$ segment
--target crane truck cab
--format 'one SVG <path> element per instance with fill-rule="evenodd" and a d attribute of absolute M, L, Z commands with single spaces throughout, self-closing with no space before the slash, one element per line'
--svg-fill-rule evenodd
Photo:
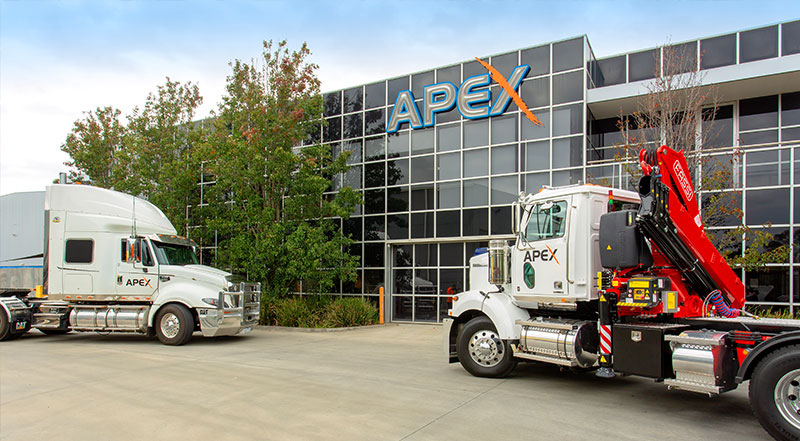
<path fill-rule="evenodd" d="M 0 298 L 5 314 L 7 330 L 0 330 L 6 338 L 27 330 L 20 322 L 27 320 L 29 325 L 46 333 L 63 333 L 71 331 L 126 332 L 155 334 L 163 344 L 180 345 L 189 341 L 196 329 L 208 337 L 231 335 L 249 331 L 259 320 L 260 284 L 247 283 L 227 272 L 199 264 L 197 258 L 197 245 L 191 240 L 177 235 L 176 230 L 159 208 L 143 199 L 111 190 L 84 185 L 51 185 L 45 192 L 44 213 L 43 292 L 45 299 L 17 296 Z"/>

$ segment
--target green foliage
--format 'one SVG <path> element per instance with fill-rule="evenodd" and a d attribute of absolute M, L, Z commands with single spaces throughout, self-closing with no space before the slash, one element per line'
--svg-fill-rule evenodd
<path fill-rule="evenodd" d="M 360 298 L 351 298 L 345 297 L 336 300 L 327 308 L 324 318 L 324 323 L 330 327 L 348 327 L 369 325 L 377 322 L 379 313 L 376 307 L 370 302 Z"/>
<path fill-rule="evenodd" d="M 793 315 L 788 307 L 755 305 L 751 307 L 749 306 L 746 307 L 746 311 L 760 318 L 794 319 L 800 319 L 800 310 Z"/>
<path fill-rule="evenodd" d="M 262 322 L 266 324 L 291 327 L 322 328 L 329 328 L 363 326 L 378 323 L 378 310 L 374 305 L 365 299 L 353 297 L 334 298 L 330 296 L 318 295 L 317 296 L 280 298 L 276 297 L 270 297 L 261 305 L 268 314 L 262 314 Z"/>

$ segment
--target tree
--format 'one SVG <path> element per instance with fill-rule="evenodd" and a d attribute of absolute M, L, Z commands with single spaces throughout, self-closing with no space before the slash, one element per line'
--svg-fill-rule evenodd
<path fill-rule="evenodd" d="M 81 182 L 87 177 L 98 186 L 106 188 L 111 188 L 124 180 L 127 174 L 125 170 L 126 165 L 124 140 L 126 135 L 126 128 L 120 121 L 121 111 L 112 107 L 97 108 L 92 112 L 85 112 L 83 118 L 76 121 L 62 146 L 61 150 L 70 155 L 70 160 L 64 164 L 72 168 L 69 173 L 69 178 L 74 181 Z"/>
<path fill-rule="evenodd" d="M 354 280 L 358 258 L 343 251 L 353 242 L 341 233 L 338 218 L 347 219 L 360 201 L 360 195 L 350 187 L 341 188 L 337 193 L 329 193 L 332 177 L 346 171 L 347 154 L 332 156 L 331 147 L 311 143 L 321 129 L 322 101 L 319 91 L 320 83 L 315 74 L 317 66 L 307 61 L 310 51 L 304 43 L 298 51 L 290 51 L 285 40 L 275 45 L 271 41 L 264 43 L 263 58 L 248 64 L 238 60 L 231 63 L 232 72 L 227 81 L 227 92 L 213 118 L 213 128 L 202 148 L 207 168 L 217 182 L 209 191 L 211 198 L 210 205 L 202 209 L 207 233 L 214 232 L 220 237 L 217 260 L 236 272 L 243 272 L 252 280 L 260 280 L 265 296 L 288 294 L 302 280 L 317 288 L 317 292 L 330 292 L 336 280 Z M 305 140 L 308 145 L 295 149 Z"/>
<path fill-rule="evenodd" d="M 627 171 L 635 180 L 642 174 L 635 159 L 642 148 L 654 148 L 664 144 L 684 151 L 694 182 L 696 192 L 702 196 L 702 208 L 704 224 L 708 237 L 721 252 L 731 266 L 750 271 L 765 267 L 768 263 L 787 262 L 790 247 L 779 242 L 766 229 L 752 229 L 742 223 L 743 214 L 738 201 L 741 195 L 737 180 L 733 178 L 733 168 L 741 161 L 742 151 L 734 150 L 727 155 L 713 156 L 707 154 L 715 144 L 714 121 L 719 108 L 717 91 L 713 85 L 704 85 L 704 73 L 697 69 L 696 48 L 692 45 L 666 45 L 662 46 L 660 59 L 656 60 L 655 78 L 646 85 L 646 93 L 637 101 L 637 110 L 628 116 L 621 116 L 619 126 L 626 142 L 617 158 L 627 160 Z M 736 227 L 721 234 L 708 228 L 730 223 L 734 218 Z M 743 240 L 746 245 L 743 251 L 740 245 Z"/>

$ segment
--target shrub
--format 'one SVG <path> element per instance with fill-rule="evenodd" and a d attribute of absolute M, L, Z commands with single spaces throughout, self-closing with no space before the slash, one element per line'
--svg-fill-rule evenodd
<path fill-rule="evenodd" d="M 299 327 L 316 327 L 317 320 L 318 315 L 310 308 L 308 303 L 304 298 L 292 297 L 279 300 L 276 305 L 276 322 L 278 326 Z"/>
<path fill-rule="evenodd" d="M 344 297 L 331 302 L 326 309 L 323 322 L 326 327 L 341 327 L 362 326 L 376 323 L 378 319 L 378 309 L 370 302 L 362 298 Z"/>

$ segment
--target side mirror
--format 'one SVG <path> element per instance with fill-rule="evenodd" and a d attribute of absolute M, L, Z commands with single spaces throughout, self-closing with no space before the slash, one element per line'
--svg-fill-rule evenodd
<path fill-rule="evenodd" d="M 127 239 L 126 254 L 126 262 L 131 263 L 141 263 L 141 256 L 142 238 L 137 238 L 131 237 Z"/>
<path fill-rule="evenodd" d="M 512 223 L 511 230 L 514 235 L 517 235 L 519 232 L 519 203 L 515 201 L 512 205 L 512 214 L 511 221 Z"/>

